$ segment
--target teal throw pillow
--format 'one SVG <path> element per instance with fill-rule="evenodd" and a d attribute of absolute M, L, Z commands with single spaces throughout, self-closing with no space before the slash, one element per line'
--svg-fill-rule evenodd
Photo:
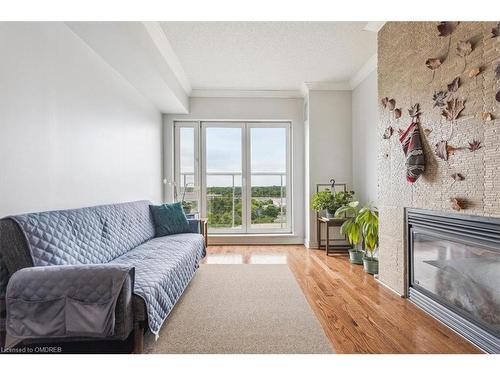
<path fill-rule="evenodd" d="M 151 210 L 155 227 L 155 233 L 156 237 L 166 236 L 174 234 L 190 232 L 190 226 L 180 202 L 169 204 L 164 204 L 157 206 L 150 205 Z"/>

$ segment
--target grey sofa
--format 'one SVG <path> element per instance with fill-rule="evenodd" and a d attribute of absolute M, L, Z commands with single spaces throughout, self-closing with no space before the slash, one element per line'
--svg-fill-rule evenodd
<path fill-rule="evenodd" d="M 0 221 L 0 348 L 5 346 L 6 332 L 16 331 L 11 323 L 16 317 L 9 316 L 8 311 L 12 298 L 6 302 L 6 293 L 16 289 L 20 290 L 19 297 L 23 303 L 40 294 L 39 285 L 45 288 L 44 293 L 52 293 L 53 284 L 49 282 L 55 271 L 61 270 L 58 275 L 74 279 L 73 287 L 92 277 L 92 269 L 100 267 L 125 268 L 132 270 L 121 286 L 114 307 L 112 331 L 99 339 L 112 340 L 126 340 L 133 332 L 134 352 L 141 352 L 144 332 L 149 329 L 157 336 L 164 321 L 194 275 L 200 261 L 205 255 L 204 229 L 199 220 L 189 220 L 191 232 L 162 237 L 155 237 L 154 225 L 147 200 L 127 203 L 91 207 L 69 210 L 34 213 L 7 217 Z M 26 334 L 25 342 L 48 342 L 93 340 L 92 335 L 86 336 L 65 335 L 64 328 L 54 331 L 49 329 L 42 338 L 37 336 L 39 330 L 30 331 L 30 326 L 40 326 L 39 322 L 24 325 L 18 318 L 17 323 Z M 60 282 L 56 286 L 63 294 L 66 283 Z M 28 280 L 29 286 L 17 285 L 23 278 Z"/>

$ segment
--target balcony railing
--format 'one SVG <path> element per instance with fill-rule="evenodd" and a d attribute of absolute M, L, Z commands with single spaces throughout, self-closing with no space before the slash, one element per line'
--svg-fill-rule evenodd
<path fill-rule="evenodd" d="M 285 194 L 286 184 L 286 172 L 252 172 L 250 176 L 255 177 L 259 176 L 279 177 L 279 185 L 251 186 L 253 188 L 279 186 L 279 196 L 253 196 L 250 198 L 272 200 L 274 205 L 279 206 L 279 228 L 283 229 L 287 227 L 286 212 L 286 198 Z M 206 177 L 222 177 L 226 176 L 230 177 L 230 182 L 221 186 L 213 185 L 207 186 L 206 190 L 220 188 L 231 188 L 231 221 L 230 228 L 236 228 L 236 214 L 237 201 L 242 199 L 241 194 L 241 184 L 236 184 L 238 176 L 241 182 L 242 172 L 207 172 Z M 194 180 L 194 172 L 180 173 L 181 182 L 180 189 L 181 196 L 185 195 L 185 200 L 194 201 L 198 201 L 198 196 L 190 182 Z M 222 195 L 218 194 L 207 194 L 206 199 L 207 202 Z M 216 223 L 211 223 L 213 228 L 221 227 L 228 228 L 229 225 L 218 226 Z M 194 190 L 189 191 L 190 187 Z M 246 215 L 243 211 L 242 215 Z M 196 195 L 192 196 L 194 192 Z M 185 189 L 186 193 L 184 194 Z"/>

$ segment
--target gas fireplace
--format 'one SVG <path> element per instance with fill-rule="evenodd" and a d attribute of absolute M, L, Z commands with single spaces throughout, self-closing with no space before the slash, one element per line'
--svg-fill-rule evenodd
<path fill-rule="evenodd" d="M 415 209 L 406 209 L 408 249 L 408 295 L 411 301 L 468 339 L 486 352 L 500 353 L 500 218 L 493 218 L 445 213 Z"/>

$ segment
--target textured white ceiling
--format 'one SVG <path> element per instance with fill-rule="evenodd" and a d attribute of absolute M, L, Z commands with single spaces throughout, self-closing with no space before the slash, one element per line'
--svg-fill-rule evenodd
<path fill-rule="evenodd" d="M 377 52 L 376 33 L 363 30 L 367 22 L 162 22 L 161 24 L 194 89 L 280 90 L 299 90 L 303 82 L 342 82 L 351 79 L 367 60 Z"/>

